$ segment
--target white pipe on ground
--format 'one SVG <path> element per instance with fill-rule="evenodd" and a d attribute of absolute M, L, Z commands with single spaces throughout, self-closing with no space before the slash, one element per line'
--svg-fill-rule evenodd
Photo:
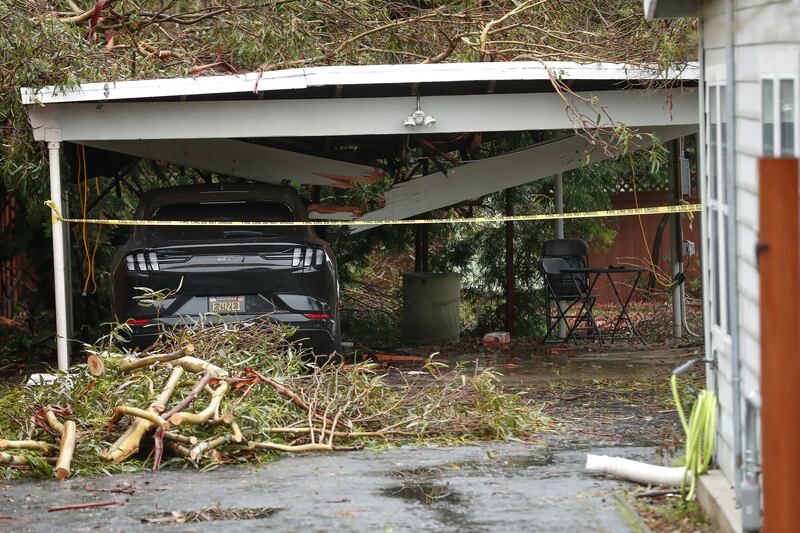
<path fill-rule="evenodd" d="M 587 454 L 586 469 L 593 472 L 604 473 L 620 478 L 648 485 L 677 487 L 683 483 L 686 467 L 670 467 L 658 466 L 622 458 L 600 455 Z"/>
<path fill-rule="evenodd" d="M 56 328 L 57 360 L 59 370 L 66 371 L 69 365 L 68 357 L 67 302 L 64 223 L 54 218 L 52 226 L 55 304 Z M 51 140 L 48 144 L 50 180 L 50 197 L 60 212 L 62 212 L 62 200 L 60 166 L 60 142 Z"/>

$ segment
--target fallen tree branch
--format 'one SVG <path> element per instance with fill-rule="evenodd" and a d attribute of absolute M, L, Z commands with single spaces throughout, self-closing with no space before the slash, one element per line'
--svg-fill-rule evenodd
<path fill-rule="evenodd" d="M 189 394 L 164 414 L 163 418 L 169 420 L 172 415 L 179 412 L 189 406 L 201 391 L 205 388 L 212 378 L 211 374 L 206 373 L 195 385 Z M 153 471 L 159 470 L 163 454 L 163 441 L 166 436 L 165 430 L 159 427 L 154 434 L 154 452 Z M 195 438 L 195 442 L 191 442 L 188 444 L 196 444 L 197 439 Z M 181 444 L 187 444 L 185 441 Z"/>
<path fill-rule="evenodd" d="M 12 466 L 28 466 L 28 461 L 23 457 L 17 456 L 3 452 L 0 452 L 0 464 Z"/>
<path fill-rule="evenodd" d="M 314 452 L 337 451 L 356 451 L 364 448 L 364 445 L 343 447 L 320 443 L 297 445 L 287 445 L 270 442 L 260 442 L 248 441 L 248 449 L 263 449 L 290 452 Z"/>
<path fill-rule="evenodd" d="M 403 435 L 407 436 L 416 434 L 415 432 L 396 430 L 383 431 L 353 432 L 333 431 L 326 429 L 303 427 L 287 427 L 285 428 L 268 428 L 260 430 L 269 433 L 285 433 L 289 434 L 306 433 L 314 432 L 328 435 L 332 434 L 337 437 L 386 437 L 390 435 Z"/>
<path fill-rule="evenodd" d="M 52 445 L 44 442 L 31 440 L 12 440 L 0 439 L 0 449 L 11 448 L 19 449 L 36 450 L 44 453 L 48 453 L 56 448 Z"/>
<path fill-rule="evenodd" d="M 312 411 L 311 407 L 298 395 L 274 380 L 271 379 L 248 367 L 247 372 L 256 376 L 261 382 L 266 384 L 273 388 L 277 393 L 289 399 L 295 405 L 313 415 L 317 418 L 331 424 L 332 420 L 329 418 Z"/>
<path fill-rule="evenodd" d="M 231 421 L 230 426 L 233 434 L 231 440 L 236 443 L 241 443 L 243 440 L 243 435 L 239 426 L 236 421 Z"/>
<path fill-rule="evenodd" d="M 230 442 L 231 438 L 229 435 L 225 435 L 212 439 L 201 442 L 194 446 L 189 453 L 189 458 L 196 462 L 201 458 L 203 453 L 216 447 Z"/>
<path fill-rule="evenodd" d="M 114 462 L 122 461 L 137 451 L 143 436 L 154 424 L 147 420 L 137 417 L 129 427 L 112 445 L 109 449 L 101 455 Z M 156 407 L 166 405 L 184 371 L 182 367 L 176 366 L 172 370 L 163 391 L 150 406 L 149 410 L 154 413 L 158 413 Z"/>
<path fill-rule="evenodd" d="M 164 430 L 170 429 L 170 424 L 155 412 L 148 410 L 144 410 L 133 407 L 121 405 L 116 407 L 114 416 L 117 417 L 120 415 L 126 415 L 139 418 L 148 421 Z"/>
<path fill-rule="evenodd" d="M 167 431 L 163 431 L 163 439 L 186 445 L 195 445 L 198 441 L 197 437 L 193 436 L 187 436 L 183 435 L 173 432 Z"/>
<path fill-rule="evenodd" d="M 71 464 L 76 442 L 76 423 L 72 420 L 68 420 L 64 422 L 64 426 L 58 458 L 55 469 L 55 477 L 59 480 L 63 480 L 69 477 Z"/>
<path fill-rule="evenodd" d="M 185 356 L 175 360 L 174 364 L 182 367 L 186 370 L 195 373 L 202 373 L 206 372 L 215 377 L 219 378 L 228 376 L 228 372 L 220 367 L 198 358 L 189 356 Z"/>
<path fill-rule="evenodd" d="M 214 414 L 218 408 L 223 397 L 229 388 L 228 382 L 223 381 L 213 393 L 210 401 L 207 407 L 198 413 L 182 412 L 178 412 L 170 416 L 169 421 L 176 426 L 183 424 L 201 424 L 207 422 Z"/>
<path fill-rule="evenodd" d="M 165 444 L 168 450 L 175 455 L 185 458 L 189 458 L 190 454 L 190 450 L 181 444 L 173 441 L 167 441 Z"/>
<path fill-rule="evenodd" d="M 44 407 L 44 415 L 45 419 L 50 427 L 59 434 L 63 434 L 64 430 L 64 426 L 56 417 L 51 406 Z"/>
<path fill-rule="evenodd" d="M 140 358 L 125 358 L 120 365 L 123 372 L 127 372 L 138 368 L 151 366 L 153 364 L 173 361 L 187 356 L 191 356 L 194 352 L 194 347 L 191 343 L 171 353 L 165 354 L 156 354 Z"/>
<path fill-rule="evenodd" d="M 102 502 L 97 502 L 81 504 L 77 504 L 54 507 L 48 508 L 47 512 L 53 512 L 71 510 L 76 510 L 92 508 L 97 508 L 113 506 L 119 505 L 123 505 L 125 501 L 115 500 L 110 501 Z"/>

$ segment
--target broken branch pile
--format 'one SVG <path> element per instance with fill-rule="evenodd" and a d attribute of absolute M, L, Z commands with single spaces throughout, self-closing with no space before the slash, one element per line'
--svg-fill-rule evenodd
<path fill-rule="evenodd" d="M 161 341 L 145 353 L 124 352 L 106 338 L 87 350 L 93 357 L 91 364 L 78 365 L 49 386 L 14 386 L 0 397 L 0 476 L 17 477 L 21 472 L 64 479 L 70 475 L 84 475 L 188 463 L 208 469 L 219 464 L 266 460 L 277 452 L 343 451 L 360 449 L 370 444 L 389 444 L 413 441 L 460 442 L 465 440 L 505 438 L 531 430 L 538 417 L 513 394 L 505 394 L 492 371 L 465 374 L 458 368 L 442 372 L 439 365 L 427 365 L 430 374 L 410 380 L 395 370 L 378 372 L 374 365 L 333 362 L 321 367 L 308 363 L 312 358 L 286 339 L 291 331 L 266 321 L 235 325 L 199 325 L 165 333 Z"/>

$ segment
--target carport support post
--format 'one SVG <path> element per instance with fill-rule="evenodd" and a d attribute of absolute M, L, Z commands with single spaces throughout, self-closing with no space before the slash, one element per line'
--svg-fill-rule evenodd
<path fill-rule="evenodd" d="M 558 214 L 563 214 L 564 210 L 563 185 L 563 174 L 558 172 L 555 176 L 554 185 L 554 196 L 555 212 Z M 555 235 L 556 239 L 564 239 L 564 218 L 555 219 Z M 566 339 L 567 327 L 566 321 L 559 320 L 557 330 L 557 335 L 559 339 Z"/>
<path fill-rule="evenodd" d="M 515 301 L 516 297 L 515 290 L 514 246 L 514 222 L 508 220 L 505 224 L 505 269 L 506 273 L 505 278 L 505 320 L 506 328 L 510 333 L 514 333 L 515 313 Z M 506 209 L 505 210 L 507 216 L 514 216 L 514 188 L 507 188 L 505 192 Z"/>
<path fill-rule="evenodd" d="M 65 224 L 53 214 L 52 221 L 52 232 L 54 275 L 57 360 L 58 370 L 67 371 L 69 364 L 67 294 L 67 284 L 65 237 Z M 60 141 L 48 141 L 50 184 L 50 196 L 58 211 L 62 213 L 62 202 L 60 160 Z"/>
<path fill-rule="evenodd" d="M 668 143 L 668 174 L 670 191 L 672 198 L 676 203 L 681 200 L 680 165 L 679 140 L 673 140 Z M 671 216 L 670 223 L 671 261 L 673 280 L 682 272 L 682 245 L 681 214 L 677 213 Z M 683 293 L 681 284 L 673 282 L 672 293 L 673 317 L 673 337 L 678 338 L 682 337 L 683 325 Z"/>

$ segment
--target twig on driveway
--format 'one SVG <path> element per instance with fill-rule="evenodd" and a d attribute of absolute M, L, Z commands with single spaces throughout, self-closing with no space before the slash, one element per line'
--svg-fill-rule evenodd
<path fill-rule="evenodd" d="M 77 510 L 91 508 L 97 508 L 113 506 L 119 505 L 123 505 L 125 501 L 117 500 L 110 500 L 112 501 L 101 502 L 97 502 L 81 504 L 77 504 L 55 507 L 48 508 L 48 512 L 64 511 L 71 510 Z"/>

